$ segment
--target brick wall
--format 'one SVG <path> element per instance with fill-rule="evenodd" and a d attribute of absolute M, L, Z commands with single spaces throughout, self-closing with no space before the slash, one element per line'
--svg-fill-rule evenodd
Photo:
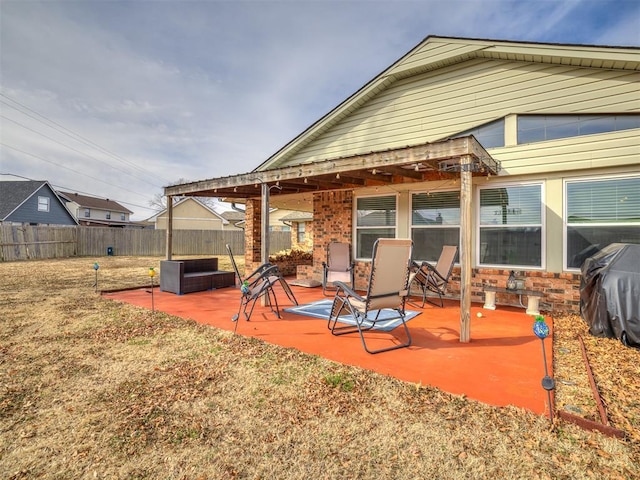
<path fill-rule="evenodd" d="M 555 273 L 536 271 L 524 271 L 517 273 L 516 278 L 524 281 L 524 288 L 542 292 L 543 296 L 540 301 L 540 309 L 549 312 L 564 312 L 579 313 L 580 285 L 580 274 L 566 273 Z M 511 270 L 501 269 L 475 268 L 473 272 L 472 283 L 472 302 L 484 303 L 483 285 L 489 285 L 499 287 L 506 287 L 506 283 Z M 459 299 L 460 291 L 460 267 L 455 267 L 452 273 L 447 296 Z M 514 294 L 504 294 L 496 293 L 496 301 L 497 305 L 517 305 L 518 299 Z"/>
<path fill-rule="evenodd" d="M 249 273 L 252 272 L 262 264 L 261 259 L 261 199 L 247 199 L 245 207 L 245 272 Z"/>
<path fill-rule="evenodd" d="M 314 242 L 313 247 L 313 267 L 310 277 L 321 282 L 323 273 L 322 262 L 326 261 L 326 247 L 331 242 L 343 242 L 352 243 L 352 207 L 353 195 L 351 191 L 330 191 L 313 194 L 313 210 L 314 214 L 313 221 Z"/>
<path fill-rule="evenodd" d="M 322 262 L 326 260 L 326 248 L 328 243 L 335 241 L 352 243 L 352 192 L 346 191 L 314 193 L 313 204 L 314 208 L 313 233 L 313 265 L 297 266 L 297 278 L 322 280 Z M 549 312 L 579 312 L 579 297 L 580 275 L 571 273 L 552 273 L 536 271 L 521 272 L 518 278 L 524 280 L 526 289 L 541 291 L 543 295 L 540 302 L 541 310 Z M 510 270 L 501 269 L 477 268 L 473 270 L 472 287 L 472 302 L 484 303 L 483 285 L 505 287 Z M 362 289 L 366 288 L 370 273 L 370 262 L 356 262 L 356 288 Z M 460 298 L 460 268 L 454 267 L 447 296 L 453 298 Z M 253 254 L 259 263 L 260 255 L 259 220 L 260 203 L 258 200 L 251 208 L 257 208 L 258 220 L 258 235 L 252 244 L 247 242 L 247 255 Z M 516 305 L 518 300 L 514 295 L 505 295 L 497 294 L 496 301 L 499 305 Z M 247 228 L 249 228 L 249 212 L 250 204 L 247 202 Z"/>
<path fill-rule="evenodd" d="M 303 222 L 305 223 L 304 242 L 298 242 L 298 224 L 301 222 L 297 222 L 293 221 L 291 229 L 291 243 L 292 249 L 299 249 L 305 251 L 311 251 L 313 247 L 314 239 L 314 225 L 312 221 Z"/>

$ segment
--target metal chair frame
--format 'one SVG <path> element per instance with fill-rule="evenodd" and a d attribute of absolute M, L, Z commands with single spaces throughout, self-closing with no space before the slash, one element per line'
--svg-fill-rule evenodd
<path fill-rule="evenodd" d="M 412 240 L 396 239 L 381 239 L 376 240 L 374 245 L 371 272 L 366 295 L 359 295 L 354 289 L 342 282 L 335 282 L 337 288 L 327 326 L 333 335 L 337 336 L 357 332 L 360 336 L 363 347 L 369 353 L 374 354 L 411 346 L 412 340 L 405 318 L 405 302 L 408 292 L 409 269 L 413 245 Z M 397 317 L 385 318 L 384 322 L 394 318 L 400 318 L 406 337 L 406 342 L 389 347 L 372 350 L 368 347 L 364 333 L 374 328 L 379 319 L 380 312 L 385 309 L 395 310 Z M 337 326 L 339 317 L 344 314 L 351 315 L 355 323 L 355 328 L 351 325 Z M 394 246 L 402 254 L 402 258 L 393 258 L 385 251 Z M 375 311 L 375 317 L 370 317 Z"/>
<path fill-rule="evenodd" d="M 282 318 L 280 313 L 276 295 L 273 286 L 278 282 L 280 282 L 290 300 L 296 305 L 298 304 L 296 299 L 288 284 L 287 284 L 277 266 L 267 263 L 260 266 L 247 277 L 242 277 L 230 247 L 227 243 L 226 247 L 232 266 L 240 284 L 241 295 L 238 313 L 232 317 L 232 321 L 236 322 L 234 329 L 234 333 L 237 328 L 237 322 L 242 312 L 246 321 L 249 321 L 258 299 L 267 296 L 267 302 L 270 307 L 271 311 L 275 313 L 278 318 Z M 247 308 L 250 306 L 249 312 L 247 314 Z"/>
<path fill-rule="evenodd" d="M 355 263 L 351 257 L 351 246 L 349 243 L 337 242 L 331 242 L 327 245 L 326 252 L 326 262 L 322 262 L 323 270 L 323 276 L 322 287 L 323 295 L 327 296 L 327 288 L 329 283 L 335 283 L 328 278 L 333 274 L 337 274 L 341 276 L 350 275 L 350 287 L 355 289 Z"/>
<path fill-rule="evenodd" d="M 409 288 L 412 284 L 416 283 L 422 292 L 422 303 L 419 308 L 423 308 L 427 302 L 437 306 L 444 307 L 443 296 L 445 295 L 448 284 L 453 268 L 458 249 L 457 246 L 452 246 L 444 245 L 436 266 L 431 265 L 429 262 L 423 261 L 422 263 L 412 262 L 412 271 L 409 281 Z M 440 301 L 440 305 L 428 299 L 427 292 L 431 292 L 437 294 Z M 409 300 L 408 302 L 415 306 L 419 306 Z"/>

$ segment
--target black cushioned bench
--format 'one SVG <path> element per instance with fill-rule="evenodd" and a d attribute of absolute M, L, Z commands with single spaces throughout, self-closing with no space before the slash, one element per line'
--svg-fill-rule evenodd
<path fill-rule="evenodd" d="M 176 260 L 165 260 L 160 262 L 160 290 L 175 293 L 181 295 L 187 293 L 221 288 L 235 285 L 235 274 L 232 272 L 222 271 L 218 270 L 218 258 L 211 258 Z"/>

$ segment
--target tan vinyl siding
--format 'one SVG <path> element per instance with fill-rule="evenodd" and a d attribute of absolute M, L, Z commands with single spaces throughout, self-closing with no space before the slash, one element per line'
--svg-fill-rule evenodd
<path fill-rule="evenodd" d="M 539 142 L 488 150 L 493 158 L 502 161 L 502 174 L 516 175 L 543 172 L 563 171 L 631 165 L 637 165 L 640 170 L 640 131 L 635 129 L 614 132 L 581 136 L 549 141 Z"/>
<path fill-rule="evenodd" d="M 213 230 L 234 229 L 234 227 L 227 225 L 223 225 L 222 219 L 197 202 L 189 199 L 175 205 L 173 209 L 173 228 L 176 230 Z M 167 213 L 165 212 L 159 216 L 156 221 L 156 229 L 167 229 Z"/>
<path fill-rule="evenodd" d="M 396 82 L 349 116 L 329 129 L 288 159 L 283 166 L 418 144 L 440 139 L 511 114 L 536 113 L 609 113 L 640 112 L 640 72 L 590 69 L 565 65 L 477 59 L 465 62 Z"/>
<path fill-rule="evenodd" d="M 456 58 L 463 58 L 482 49 L 480 46 L 467 44 L 434 42 L 425 45 L 410 54 L 394 65 L 390 72 L 394 75 L 401 76 L 406 72 L 412 71 L 416 69 L 423 69 L 427 66 L 433 68 L 451 63 Z"/>

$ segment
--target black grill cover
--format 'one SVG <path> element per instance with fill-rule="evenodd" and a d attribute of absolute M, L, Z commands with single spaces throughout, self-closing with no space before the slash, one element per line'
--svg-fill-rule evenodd
<path fill-rule="evenodd" d="M 580 291 L 580 308 L 582 316 L 588 324 L 591 335 L 601 337 L 618 338 L 623 344 L 640 349 L 640 245 L 615 243 L 609 245 L 583 262 L 581 269 L 582 275 Z"/>

